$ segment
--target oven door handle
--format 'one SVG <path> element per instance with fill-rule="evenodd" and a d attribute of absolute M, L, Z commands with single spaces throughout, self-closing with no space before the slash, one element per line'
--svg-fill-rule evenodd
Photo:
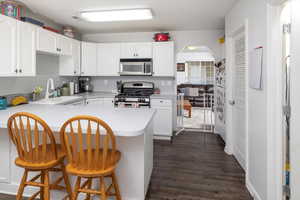
<path fill-rule="evenodd" d="M 144 74 L 146 74 L 146 63 L 144 63 Z"/>
<path fill-rule="evenodd" d="M 119 69 L 119 74 L 123 73 L 123 64 L 121 62 Z"/>

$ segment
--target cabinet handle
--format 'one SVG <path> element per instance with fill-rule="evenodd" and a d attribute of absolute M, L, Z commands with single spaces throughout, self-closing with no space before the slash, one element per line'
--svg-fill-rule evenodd
<path fill-rule="evenodd" d="M 74 74 L 76 74 L 77 73 L 75 69 Z"/>
<path fill-rule="evenodd" d="M 19 69 L 19 73 L 22 73 L 22 69 Z"/>
<path fill-rule="evenodd" d="M 15 73 L 18 73 L 18 71 L 19 70 L 15 69 Z"/>

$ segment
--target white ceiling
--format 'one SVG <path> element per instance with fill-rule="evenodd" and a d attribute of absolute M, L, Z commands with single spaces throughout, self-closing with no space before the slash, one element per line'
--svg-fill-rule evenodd
<path fill-rule="evenodd" d="M 131 32 L 154 31 L 191 30 L 224 29 L 224 17 L 226 14 L 237 0 L 18 0 L 27 5 L 32 11 L 49 18 L 60 24 L 73 26 L 82 33 L 111 32 Z M 154 19 L 145 21 L 115 22 L 96 23 L 73 19 L 72 16 L 76 15 L 79 11 L 94 10 L 127 9 L 130 8 L 151 8 L 154 15 Z"/>

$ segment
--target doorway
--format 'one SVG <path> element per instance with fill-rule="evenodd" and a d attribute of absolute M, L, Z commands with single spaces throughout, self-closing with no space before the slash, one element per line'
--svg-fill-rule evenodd
<path fill-rule="evenodd" d="M 177 91 L 183 95 L 183 103 L 182 111 L 183 116 L 182 125 L 184 129 L 188 129 L 195 130 L 203 132 L 214 132 L 215 122 L 214 110 L 215 82 L 215 61 L 214 57 L 209 48 L 205 47 L 187 46 L 177 55 Z"/>

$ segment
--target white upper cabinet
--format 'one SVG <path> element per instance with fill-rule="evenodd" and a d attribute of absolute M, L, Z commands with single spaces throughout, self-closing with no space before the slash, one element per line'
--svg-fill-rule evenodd
<path fill-rule="evenodd" d="M 17 66 L 17 58 L 16 51 L 17 39 L 16 35 L 17 31 L 17 25 L 16 20 L 10 18 L 2 15 L 0 15 L 0 45 L 1 43 L 0 50 L 1 59 L 0 72 L 0 76 L 11 76 L 16 75 Z"/>
<path fill-rule="evenodd" d="M 35 76 L 36 74 L 36 26 L 27 23 L 19 22 L 18 20 L 17 25 L 17 72 L 19 76 Z"/>
<path fill-rule="evenodd" d="M 152 58 L 152 43 L 122 43 L 121 46 L 121 58 Z"/>
<path fill-rule="evenodd" d="M 71 56 L 60 56 L 59 74 L 62 76 L 79 76 L 80 74 L 80 68 L 81 62 L 80 64 L 81 52 L 81 42 L 76 40 L 72 40 L 71 38 L 72 45 L 71 48 L 72 49 Z"/>
<path fill-rule="evenodd" d="M 57 35 L 57 48 L 60 54 L 63 55 L 71 56 L 73 52 L 72 51 L 72 39 L 61 35 Z"/>
<path fill-rule="evenodd" d="M 153 60 L 154 76 L 175 76 L 175 66 L 174 47 L 174 42 L 157 42 L 153 43 Z"/>
<path fill-rule="evenodd" d="M 119 74 L 120 53 L 121 49 L 121 45 L 118 43 L 102 43 L 97 45 L 97 74 L 100 76 L 118 76 Z"/>
<path fill-rule="evenodd" d="M 97 45 L 96 43 L 82 42 L 81 47 L 81 75 L 84 76 L 96 76 L 97 74 Z"/>
<path fill-rule="evenodd" d="M 38 28 L 37 33 L 37 50 L 42 52 L 49 53 L 57 54 L 59 53 L 59 49 L 57 46 L 57 34 L 54 33 L 50 31 L 46 30 L 42 28 Z"/>
<path fill-rule="evenodd" d="M 71 56 L 72 54 L 72 39 L 62 35 L 46 30 L 42 28 L 38 28 L 37 33 L 37 50 L 41 52 L 54 54 Z"/>

